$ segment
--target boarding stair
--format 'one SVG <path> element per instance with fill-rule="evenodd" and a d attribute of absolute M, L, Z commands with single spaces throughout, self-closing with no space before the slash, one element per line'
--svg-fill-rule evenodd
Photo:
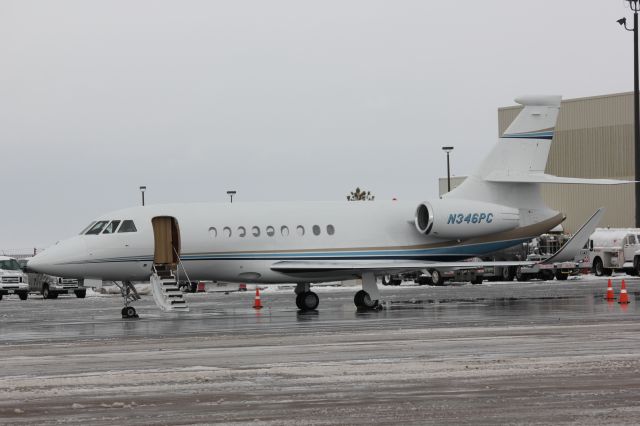
<path fill-rule="evenodd" d="M 188 312 L 189 308 L 181 290 L 178 288 L 178 282 L 176 277 L 177 273 L 177 267 L 175 271 L 168 265 L 162 264 L 158 264 L 153 266 L 153 273 L 150 278 L 151 287 L 154 300 L 159 308 L 166 312 Z"/>

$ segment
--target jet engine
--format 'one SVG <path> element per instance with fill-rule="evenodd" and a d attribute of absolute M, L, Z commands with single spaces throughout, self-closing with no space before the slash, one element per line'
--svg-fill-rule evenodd
<path fill-rule="evenodd" d="M 426 201 L 417 206 L 415 217 L 415 226 L 420 233 L 440 238 L 455 239 L 463 239 L 481 236 L 514 229 L 519 226 L 520 216 L 518 209 L 491 203 L 462 200 L 441 199 L 428 202 Z"/>

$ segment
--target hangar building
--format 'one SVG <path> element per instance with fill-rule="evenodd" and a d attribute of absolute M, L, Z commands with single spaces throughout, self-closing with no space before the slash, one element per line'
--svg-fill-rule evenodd
<path fill-rule="evenodd" d="M 633 92 L 565 100 L 563 99 L 545 173 L 561 176 L 584 178 L 604 178 L 634 180 L 634 161 Z M 566 214 L 567 218 L 563 225 L 565 233 L 574 233 L 598 207 L 606 207 L 606 212 L 599 226 L 622 227 L 635 227 L 635 196 L 634 185 L 618 185 L 612 186 L 543 184 L 542 189 L 543 197 L 550 207 Z M 498 108 L 498 131 L 501 136 L 521 110 L 521 105 Z M 446 192 L 447 185 L 446 178 L 440 178 L 439 185 L 440 194 Z M 453 188 L 463 181 L 464 177 L 452 177 L 451 186 Z"/>

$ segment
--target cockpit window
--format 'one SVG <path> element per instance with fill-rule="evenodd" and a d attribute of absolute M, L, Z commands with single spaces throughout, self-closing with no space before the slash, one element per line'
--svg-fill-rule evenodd
<path fill-rule="evenodd" d="M 10 259 L 6 260 L 0 260 L 0 269 L 5 270 L 19 270 L 21 269 L 19 263 L 14 259 Z"/>
<path fill-rule="evenodd" d="M 96 221 L 93 221 L 78 234 L 81 235 L 82 235 L 96 223 Z"/>
<path fill-rule="evenodd" d="M 103 234 L 110 234 L 115 233 L 117 228 L 121 221 L 119 220 L 112 220 L 104 229 Z"/>
<path fill-rule="evenodd" d="M 100 233 L 105 226 L 109 221 L 97 221 L 86 233 L 86 235 L 95 235 Z"/>
<path fill-rule="evenodd" d="M 122 224 L 118 230 L 118 233 L 129 232 L 137 232 L 136 226 L 132 220 L 123 220 Z"/>

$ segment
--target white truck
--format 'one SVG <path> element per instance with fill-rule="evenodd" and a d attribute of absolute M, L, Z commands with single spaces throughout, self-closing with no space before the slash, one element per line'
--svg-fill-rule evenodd
<path fill-rule="evenodd" d="M 22 270 L 19 263 L 13 258 L 5 256 L 0 256 L 0 301 L 4 295 L 17 294 L 21 300 L 27 300 L 29 292 L 28 283 L 28 276 Z"/>
<path fill-rule="evenodd" d="M 590 267 L 593 273 L 597 276 L 609 276 L 615 271 L 622 271 L 632 275 L 637 275 L 640 271 L 640 228 L 597 228 L 588 240 L 588 262 L 583 264 L 583 267 Z"/>
<path fill-rule="evenodd" d="M 74 293 L 77 298 L 85 298 L 86 294 L 86 289 L 78 279 L 53 276 L 45 274 L 29 272 L 28 267 L 28 258 L 17 260 L 25 273 L 26 271 L 28 278 L 28 285 L 29 291 L 39 293 L 46 299 L 56 299 L 58 295 Z"/>

